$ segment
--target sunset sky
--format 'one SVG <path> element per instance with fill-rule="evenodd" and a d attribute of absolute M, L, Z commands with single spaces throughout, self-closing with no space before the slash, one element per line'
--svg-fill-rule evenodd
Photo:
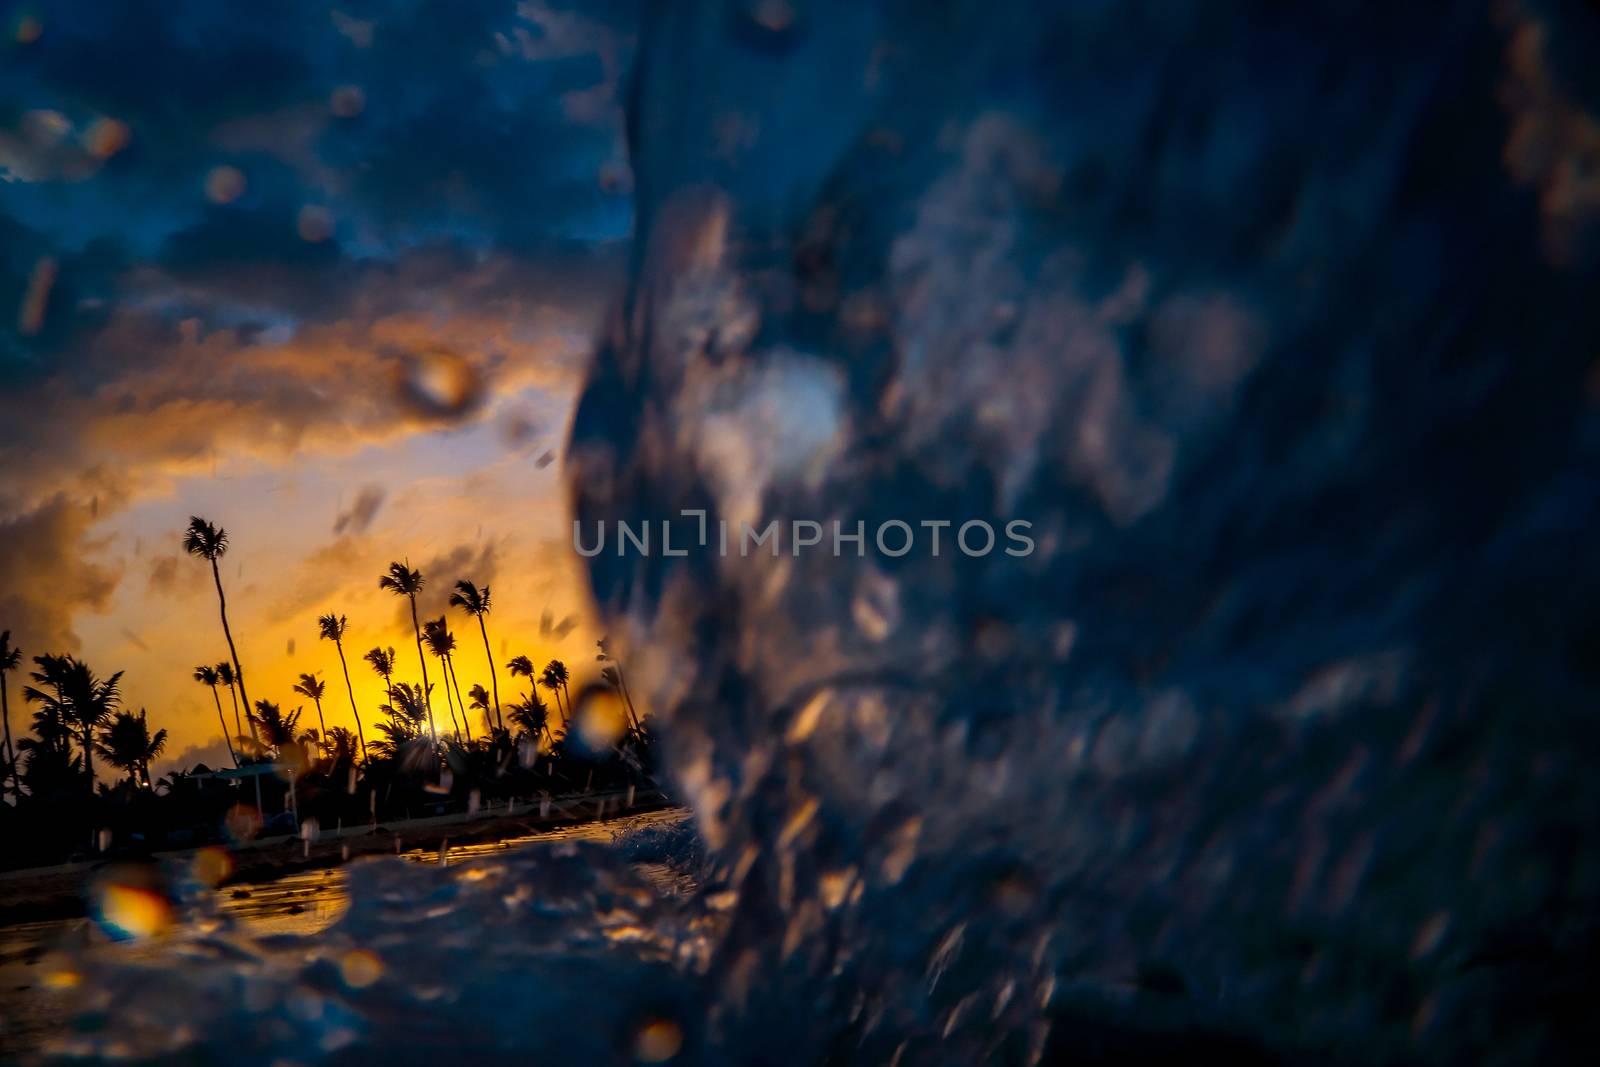
<path fill-rule="evenodd" d="M 406 679 L 418 672 L 406 605 L 376 586 L 389 560 L 409 559 L 431 582 L 422 609 L 437 616 L 456 577 L 492 585 L 495 656 L 563 657 L 578 672 L 591 672 L 597 628 L 568 539 L 561 445 L 596 323 L 615 298 L 632 217 L 618 97 L 632 37 L 632 6 L 455 0 L 326 5 L 107 2 L 0 7 L 0 626 L 25 653 L 74 652 L 103 674 L 123 669 L 126 701 L 172 732 L 165 765 L 225 760 L 209 692 L 190 679 L 193 666 L 226 658 L 208 567 L 181 552 L 181 531 L 192 513 L 226 526 L 232 546 L 223 564 L 231 618 L 254 697 L 301 705 L 288 686 L 301 670 L 329 680 L 328 725 L 351 725 L 333 646 L 317 640 L 317 614 L 345 612 L 357 699 L 371 722 L 381 685 L 358 657 L 373 645 L 395 646 Z M 476 626 L 452 611 L 463 686 L 488 679 Z M 9 681 L 14 730 L 29 720 L 15 676 Z M 520 690 L 501 670 L 502 700 Z"/>

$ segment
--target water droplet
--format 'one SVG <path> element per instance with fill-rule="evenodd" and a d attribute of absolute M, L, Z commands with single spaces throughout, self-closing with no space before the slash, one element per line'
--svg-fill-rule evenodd
<path fill-rule="evenodd" d="M 640 1029 L 635 1041 L 635 1058 L 642 1063 L 660 1063 L 669 1060 L 682 1049 L 682 1029 L 671 1020 L 655 1019 L 648 1022 Z"/>
<path fill-rule="evenodd" d="M 238 168 L 228 165 L 221 165 L 211 169 L 206 176 L 204 189 L 207 199 L 216 204 L 227 204 L 236 200 L 246 191 L 247 183 L 245 175 Z"/>

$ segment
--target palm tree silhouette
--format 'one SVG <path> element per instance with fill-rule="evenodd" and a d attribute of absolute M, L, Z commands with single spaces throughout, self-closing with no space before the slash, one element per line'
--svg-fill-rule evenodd
<path fill-rule="evenodd" d="M 225 596 L 220 578 L 219 558 L 226 553 L 228 546 L 226 531 L 197 516 L 191 517 L 182 542 L 186 553 L 208 560 L 211 566 L 219 602 L 220 614 L 225 636 L 229 647 L 235 681 L 238 687 L 240 699 L 247 709 L 250 705 L 243 680 L 242 668 L 228 621 Z"/>
<path fill-rule="evenodd" d="M 356 738 L 359 744 L 363 763 L 366 759 L 366 746 L 362 724 L 354 696 L 347 664 L 342 646 L 342 639 L 347 629 L 348 623 L 345 616 L 328 613 L 318 617 L 320 639 L 330 640 L 335 643 L 346 685 L 351 708 L 357 727 Z"/>
<path fill-rule="evenodd" d="M 225 684 L 229 686 L 236 720 L 236 732 L 234 736 L 242 739 L 245 734 L 245 724 L 241 716 L 241 712 L 237 680 L 233 666 L 229 661 L 219 662 L 215 668 L 220 684 Z M 251 738 L 255 736 L 253 723 L 250 728 Z"/>
<path fill-rule="evenodd" d="M 394 685 L 391 690 L 391 702 L 382 706 L 379 710 L 387 716 L 387 721 L 376 723 L 376 731 L 383 735 L 383 739 L 374 741 L 373 748 L 382 757 L 396 761 L 407 771 L 425 770 L 436 757 L 437 742 L 431 744 L 420 735 L 419 731 L 427 713 L 427 697 L 421 686 L 402 682 Z"/>
<path fill-rule="evenodd" d="M 346 728 L 337 726 L 330 729 L 325 739 L 330 751 L 330 758 L 335 765 L 347 761 L 353 764 L 356 760 L 356 746 L 358 742 L 358 735 L 354 734 Z"/>
<path fill-rule="evenodd" d="M 493 708 L 490 693 L 479 683 L 475 683 L 468 690 L 467 694 L 470 699 L 468 706 L 474 710 L 479 710 L 482 714 L 485 730 L 492 738 L 496 731 L 495 721 L 491 718 L 489 713 Z"/>
<path fill-rule="evenodd" d="M 129 781 L 135 786 L 152 787 L 148 764 L 164 750 L 168 731 L 160 728 L 153 736 L 149 731 L 145 709 L 141 708 L 137 715 L 126 712 L 117 712 L 108 725 L 102 729 L 96 747 L 109 763 L 128 773 Z"/>
<path fill-rule="evenodd" d="M 568 686 L 569 672 L 565 664 L 557 659 L 553 659 L 547 663 L 545 670 L 560 686 L 561 693 L 565 701 L 569 719 L 572 709 L 572 703 Z"/>
<path fill-rule="evenodd" d="M 407 563 L 391 562 L 386 574 L 380 577 L 379 586 L 399 596 L 405 596 L 409 603 L 422 673 L 422 687 L 430 734 L 437 747 L 437 733 L 433 718 L 429 696 L 432 688 L 428 678 L 420 624 L 417 615 L 416 596 L 424 584 L 424 578 L 420 571 L 408 568 Z"/>
<path fill-rule="evenodd" d="M 552 660 L 546 666 L 541 673 L 537 684 L 549 690 L 553 693 L 558 711 L 561 715 L 563 727 L 570 721 L 570 704 L 563 708 L 563 695 L 564 685 L 562 676 L 565 672 L 565 667 L 560 661 Z M 556 672 L 558 667 L 561 673 Z"/>
<path fill-rule="evenodd" d="M 20 663 L 21 650 L 10 644 L 11 630 L 0 631 L 0 710 L 4 723 L 4 755 L 11 788 L 20 794 L 20 781 L 17 776 L 16 754 L 13 746 L 9 716 L 7 673 L 16 670 Z M 4 794 L 5 780 L 0 777 L 0 797 Z"/>
<path fill-rule="evenodd" d="M 442 661 L 445 678 L 445 689 L 448 703 L 453 686 L 456 706 L 460 708 L 467 741 L 471 743 L 470 723 L 466 722 L 466 705 L 462 698 L 458 676 L 454 668 L 453 656 L 457 641 L 448 629 L 445 615 L 424 625 L 424 637 L 431 651 Z M 461 740 L 458 731 L 457 742 Z"/>
<path fill-rule="evenodd" d="M 70 656 L 45 655 L 33 658 L 39 669 L 30 675 L 38 685 L 48 687 L 49 692 L 33 686 L 24 688 L 24 697 L 30 702 L 39 702 L 55 710 L 63 723 L 78 729 L 84 754 L 83 768 L 88 792 L 92 798 L 94 791 L 93 751 L 95 730 L 111 716 L 120 700 L 119 686 L 122 672 L 118 672 L 106 679 L 98 679 L 86 664 Z"/>
<path fill-rule="evenodd" d="M 601 662 L 610 664 L 610 668 L 603 668 L 602 675 L 618 689 L 633 721 L 635 730 L 642 732 L 642 726 L 628 690 L 620 661 L 610 651 L 608 637 L 602 636 L 596 643 L 599 650 L 596 659 Z M 614 672 L 614 677 L 610 676 L 609 672 Z"/>
<path fill-rule="evenodd" d="M 394 686 L 392 680 L 395 665 L 396 651 L 392 646 L 386 649 L 376 647 L 366 652 L 363 658 L 379 676 L 384 679 L 388 703 L 392 705 L 394 701 Z"/>
<path fill-rule="evenodd" d="M 503 732 L 504 723 L 500 710 L 500 704 L 494 659 L 486 629 L 485 617 L 491 610 L 490 586 L 478 588 L 468 578 L 456 581 L 455 590 L 448 599 L 450 604 L 461 608 L 478 621 L 488 663 L 491 673 L 491 684 L 493 692 L 493 705 L 497 724 Z"/>
<path fill-rule="evenodd" d="M 543 732 L 549 738 L 548 715 L 548 708 L 535 691 L 527 695 L 522 701 L 512 704 L 509 716 L 514 725 L 531 737 L 536 738 Z"/>
<path fill-rule="evenodd" d="M 211 689 L 219 719 L 219 723 L 229 752 L 230 758 L 237 769 L 239 765 L 239 760 L 233 747 L 231 738 L 226 731 L 225 720 L 220 703 L 220 698 L 217 692 L 217 687 L 220 683 L 220 678 L 216 668 L 208 665 L 199 665 L 194 670 L 192 678 Z"/>
<path fill-rule="evenodd" d="M 271 749 L 280 749 L 294 740 L 302 710 L 298 708 L 284 714 L 279 704 L 265 700 L 258 700 L 252 718 L 260 728 L 259 737 L 264 745 Z"/>
<path fill-rule="evenodd" d="M 321 707 L 321 699 L 325 692 L 326 683 L 317 679 L 313 673 L 301 673 L 296 683 L 292 686 L 292 690 L 313 699 L 318 716 L 319 724 L 318 736 L 319 742 L 318 747 L 322 748 L 320 741 L 327 735 L 327 730 Z"/>

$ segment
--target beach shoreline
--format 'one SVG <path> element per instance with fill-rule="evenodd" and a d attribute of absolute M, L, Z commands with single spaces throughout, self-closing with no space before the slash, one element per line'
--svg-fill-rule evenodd
<path fill-rule="evenodd" d="M 145 856 L 115 855 L 53 867 L 0 872 L 0 929 L 23 924 L 78 918 L 87 915 L 87 886 L 94 873 L 118 862 L 154 862 L 167 869 L 176 869 L 208 850 L 224 849 L 229 856 L 228 872 L 216 883 L 219 889 L 266 883 L 297 872 L 341 866 L 358 858 L 515 838 L 570 825 L 607 821 L 672 807 L 674 802 L 658 789 L 581 794 L 547 798 L 465 813 L 385 822 L 318 833 L 313 841 L 290 836 L 259 839 L 233 846 L 220 845 L 156 852 Z"/>

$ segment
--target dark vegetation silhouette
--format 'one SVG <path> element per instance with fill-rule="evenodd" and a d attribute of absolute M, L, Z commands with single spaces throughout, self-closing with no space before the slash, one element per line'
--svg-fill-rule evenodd
<path fill-rule="evenodd" d="M 336 712 L 319 671 L 302 672 L 289 690 L 315 710 L 314 727 L 305 706 L 248 697 L 218 564 L 230 545 L 225 529 L 193 516 L 183 536 L 184 549 L 211 565 L 228 658 L 192 668 L 191 679 L 209 689 L 231 766 L 194 765 L 153 780 L 151 766 L 167 748 L 168 732 L 147 711 L 123 706 L 123 672 L 102 676 L 73 654 L 34 655 L 21 696 L 32 717 L 26 732 L 13 733 L 9 684 L 26 666 L 8 631 L 0 631 L 0 713 L 4 726 L 0 768 L 0 831 L 7 843 L 0 866 L 19 867 L 236 840 L 242 824 L 263 835 L 296 833 L 302 824 L 358 826 L 587 791 L 656 788 L 654 737 L 649 719 L 638 715 L 621 668 L 603 638 L 599 643 L 600 681 L 585 689 L 574 706 L 569 667 L 555 658 L 540 668 L 525 654 L 503 664 L 513 680 L 526 680 L 526 691 L 503 702 L 486 620 L 491 610 L 490 587 L 456 580 L 447 602 L 477 622 L 488 679 L 462 678 L 477 654 L 462 658 L 447 616 L 421 621 L 416 602 L 426 577 L 403 562 L 392 563 L 379 586 L 407 600 L 417 646 L 420 681 L 403 677 L 394 647 L 374 647 L 360 657 L 383 681 L 386 698 L 367 738 L 344 648 L 349 618 L 333 611 L 317 617 L 319 639 L 333 642 L 355 731 L 327 721 Z M 613 693 L 627 720 L 619 734 L 575 729 L 596 687 Z M 431 706 L 436 687 L 443 690 L 453 729 L 441 736 Z M 231 695 L 232 728 L 219 692 L 225 686 Z M 431 657 L 439 670 L 437 684 L 428 669 Z M 243 824 L 229 813 L 250 812 Z"/>

